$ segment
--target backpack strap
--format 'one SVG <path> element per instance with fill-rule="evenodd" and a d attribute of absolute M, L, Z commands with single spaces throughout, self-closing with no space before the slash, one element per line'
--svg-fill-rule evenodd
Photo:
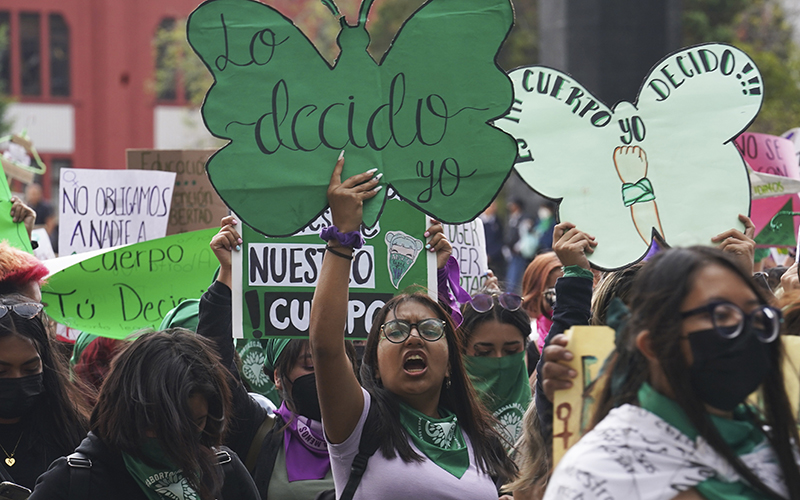
<path fill-rule="evenodd" d="M 66 457 L 66 461 L 70 468 L 69 500 L 85 500 L 89 498 L 90 477 L 92 465 L 92 461 L 84 454 L 80 452 L 75 452 Z"/>
<path fill-rule="evenodd" d="M 276 418 L 273 415 L 267 414 L 258 429 L 254 437 L 245 459 L 245 466 L 252 475 L 256 466 L 257 461 L 264 439 L 268 433 L 274 426 Z"/>
<path fill-rule="evenodd" d="M 259 445 L 257 456 L 254 469 L 251 473 L 260 495 L 261 499 L 266 499 L 270 483 L 279 451 L 283 446 L 283 440 L 284 434 L 281 430 L 283 423 L 282 419 L 273 416 L 274 422 L 273 427 L 267 431 L 266 435 Z"/>
<path fill-rule="evenodd" d="M 362 430 L 358 453 L 353 461 L 348 481 L 339 500 L 352 500 L 357 489 L 360 483 L 370 458 L 378 449 L 380 445 L 375 433 L 369 431 L 377 423 L 379 418 L 377 407 L 373 400 L 371 405 Z"/>
<path fill-rule="evenodd" d="M 4 466 L 0 462 L 0 479 L 5 482 L 10 482 L 15 483 L 15 481 Z"/>

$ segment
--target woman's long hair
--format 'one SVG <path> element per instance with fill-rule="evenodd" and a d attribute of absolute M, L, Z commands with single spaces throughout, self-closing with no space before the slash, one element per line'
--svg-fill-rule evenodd
<path fill-rule="evenodd" d="M 781 498 L 769 489 L 741 460 L 727 444 L 714 426 L 704 405 L 694 394 L 690 379 L 690 370 L 681 349 L 681 309 L 684 299 L 691 291 L 699 271 L 708 265 L 716 265 L 735 273 L 764 304 L 768 300 L 750 280 L 750 276 L 720 250 L 704 247 L 693 247 L 685 249 L 672 249 L 659 253 L 642 268 L 635 279 L 631 293 L 631 316 L 606 369 L 610 377 L 597 404 L 592 426 L 596 425 L 615 407 L 628 403 L 636 404 L 638 390 L 649 378 L 649 368 L 647 360 L 634 344 L 639 333 L 648 329 L 651 346 L 675 394 L 675 401 L 686 414 L 694 427 L 719 455 L 725 458 L 741 477 L 761 493 L 773 498 Z M 791 498 L 800 498 L 800 471 L 794 459 L 793 451 L 800 442 L 796 425 L 785 389 L 782 368 L 783 347 L 781 342 L 777 341 L 769 345 L 772 362 L 771 368 L 761 387 L 764 401 L 764 412 L 754 416 L 757 425 L 770 427 L 767 437 L 776 453 Z"/>
<path fill-rule="evenodd" d="M 147 462 L 140 448 L 149 436 L 155 436 L 167 457 L 175 466 L 183 471 L 186 478 L 203 500 L 211 500 L 220 492 L 223 478 L 218 470 L 215 455 L 211 448 L 222 444 L 227 420 L 230 416 L 231 396 L 226 379 L 226 372 L 209 341 L 188 330 L 177 328 L 159 332 L 145 333 L 127 345 L 112 363 L 111 369 L 103 385 L 90 421 L 91 430 L 109 447 Z M 208 418 L 200 437 L 189 406 L 189 399 L 197 394 L 203 396 L 208 402 Z"/>
<path fill-rule="evenodd" d="M 69 371 L 65 358 L 56 352 L 40 314 L 31 319 L 21 318 L 10 310 L 0 321 L 0 337 L 18 335 L 32 342 L 42 361 L 42 376 L 44 391 L 30 413 L 23 418 L 30 421 L 30 428 L 36 430 L 32 434 L 35 444 L 54 444 L 62 451 L 74 450 L 87 433 L 88 408 L 83 395 L 69 380 Z M 7 306 L 34 302 L 31 298 L 18 294 L 0 295 L 0 303 Z"/>
<path fill-rule="evenodd" d="M 553 271 L 561 268 L 561 263 L 555 253 L 551 251 L 536 256 L 526 269 L 522 281 L 522 289 L 524 300 L 522 306 L 532 319 L 538 318 L 543 314 L 542 305 L 542 298 L 548 278 Z"/>
<path fill-rule="evenodd" d="M 384 457 L 389 458 L 399 455 L 404 462 L 424 460 L 410 446 L 409 437 L 399 418 L 399 399 L 382 385 L 378 377 L 378 363 L 377 350 L 381 334 L 381 328 L 389 312 L 406 303 L 417 303 L 431 309 L 439 319 L 445 320 L 445 338 L 447 342 L 450 367 L 450 388 L 443 380 L 439 405 L 455 414 L 461 427 L 469 438 L 479 470 L 505 481 L 512 477 L 517 469 L 504 450 L 499 436 L 492 426 L 492 418 L 481 405 L 464 368 L 461 356 L 462 339 L 451 318 L 438 303 L 421 293 L 399 295 L 390 300 L 378 313 L 374 319 L 368 337 L 361 369 L 362 386 L 369 392 L 380 416 L 375 428 L 371 429 L 377 436 Z"/>

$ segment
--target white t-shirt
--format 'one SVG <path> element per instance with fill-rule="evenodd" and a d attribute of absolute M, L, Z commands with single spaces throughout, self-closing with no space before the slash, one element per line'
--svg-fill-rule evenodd
<path fill-rule="evenodd" d="M 409 441 L 413 450 L 425 459 L 421 462 L 404 463 L 398 456 L 387 460 L 379 450 L 370 457 L 366 470 L 354 496 L 354 500 L 406 500 L 410 499 L 463 500 L 498 500 L 498 494 L 492 479 L 478 469 L 475 463 L 472 447 L 468 437 L 464 434 L 470 458 L 470 466 L 460 479 L 454 476 L 426 458 L 413 443 Z M 337 498 L 340 496 L 348 480 L 353 459 L 357 454 L 362 433 L 371 402 L 371 398 L 368 392 L 362 388 L 364 403 L 363 411 L 358 423 L 353 432 L 345 441 L 339 444 L 328 443 Z"/>

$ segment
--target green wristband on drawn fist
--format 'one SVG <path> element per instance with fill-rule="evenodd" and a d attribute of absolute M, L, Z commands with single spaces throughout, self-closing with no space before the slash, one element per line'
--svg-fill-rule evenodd
<path fill-rule="evenodd" d="M 511 171 L 517 153 L 514 139 L 488 123 L 509 111 L 513 98 L 511 82 L 494 60 L 511 27 L 514 15 L 509 0 L 429 0 L 407 20 L 379 64 L 366 51 L 370 39 L 365 27 L 372 0 L 362 0 L 357 25 L 349 26 L 343 17 L 337 42 L 342 52 L 332 67 L 292 21 L 270 7 L 251 0 L 209 0 L 193 12 L 187 24 L 187 39 L 216 79 L 203 104 L 203 118 L 211 134 L 230 142 L 210 159 L 206 168 L 212 183 L 228 206 L 250 226 L 267 236 L 286 236 L 295 233 L 324 211 L 331 173 L 340 151 L 345 150 L 344 179 L 376 167 L 383 175 L 381 185 L 392 187 L 403 199 L 441 221 L 455 224 L 473 219 L 490 203 Z M 364 205 L 364 224 L 375 226 L 391 189 L 384 189 Z M 338 16 L 338 8 L 329 0 L 323 2 Z"/>

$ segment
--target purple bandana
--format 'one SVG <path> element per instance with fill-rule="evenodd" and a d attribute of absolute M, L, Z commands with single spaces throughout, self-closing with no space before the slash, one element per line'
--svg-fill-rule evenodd
<path fill-rule="evenodd" d="M 330 460 L 323 432 L 321 423 L 290 411 L 284 402 L 276 412 L 288 424 L 284 432 L 284 441 L 288 482 L 323 479 L 330 469 Z"/>

